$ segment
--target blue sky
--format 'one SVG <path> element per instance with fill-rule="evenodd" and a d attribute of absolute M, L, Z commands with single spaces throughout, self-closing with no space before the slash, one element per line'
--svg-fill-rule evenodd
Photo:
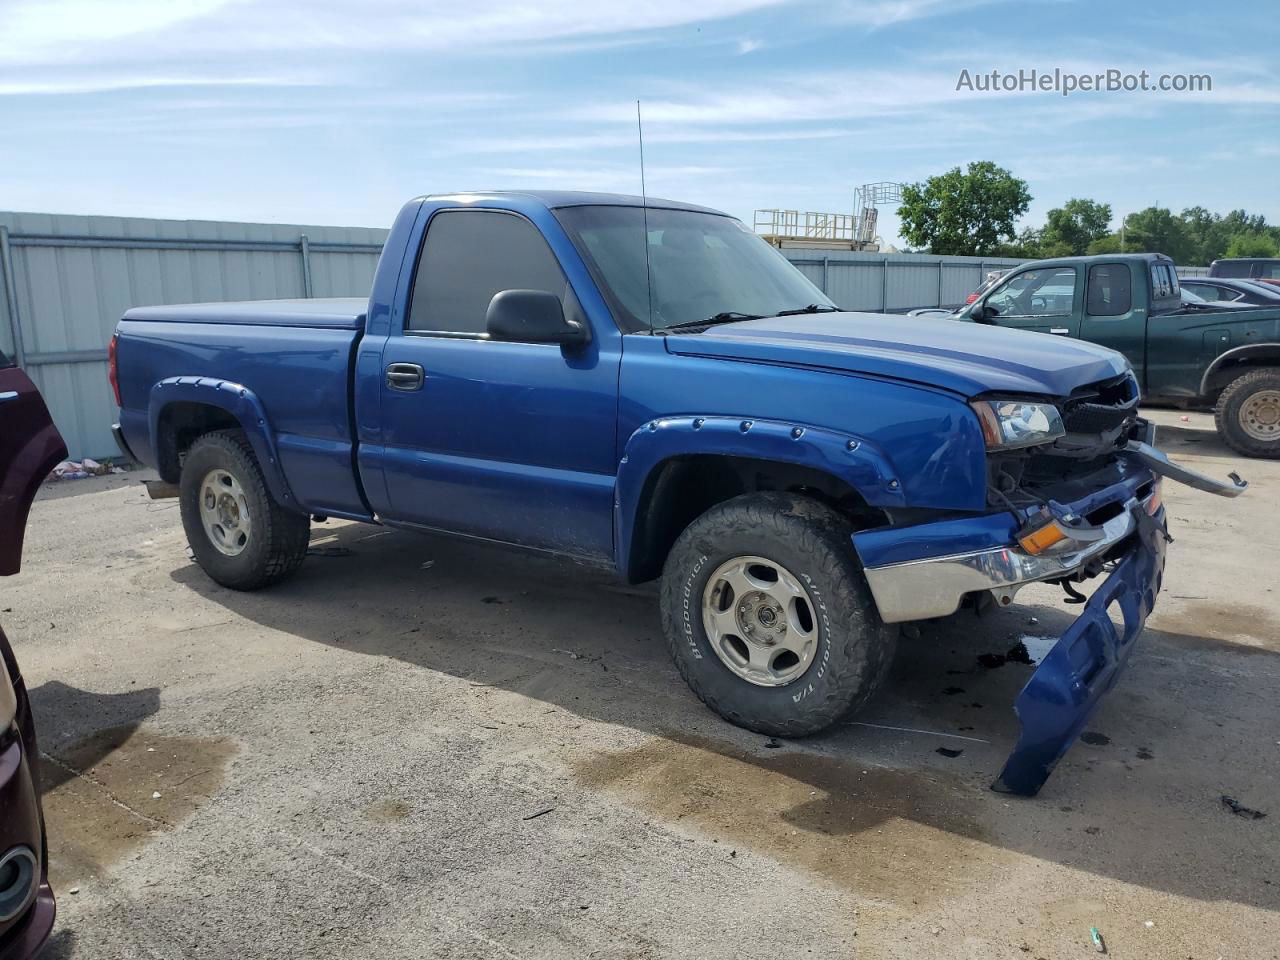
<path fill-rule="evenodd" d="M 1028 222 L 1074 195 L 1110 202 L 1117 216 L 1149 205 L 1247 208 L 1280 223 L 1280 20 L 1273 2 L 1202 5 L 953 0 L 643 0 L 476 0 L 442 3 L 422 0 L 0 0 L 0 208 L 54 212 L 384 226 L 410 195 L 463 189 L 550 187 L 639 192 L 633 101 L 644 102 L 649 193 L 713 205 L 749 220 L 755 207 L 851 211 L 854 186 L 878 180 L 914 181 L 973 160 L 992 159 L 1027 180 L 1034 198 Z M 1088 74 L 1112 68 L 1213 75 L 1211 93 L 972 93 L 955 91 L 959 72 L 1057 68 Z M 893 242 L 897 219 L 886 209 L 881 232 Z"/>

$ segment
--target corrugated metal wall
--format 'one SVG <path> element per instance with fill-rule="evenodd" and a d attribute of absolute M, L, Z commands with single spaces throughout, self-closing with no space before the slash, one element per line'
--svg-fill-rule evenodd
<path fill-rule="evenodd" d="M 901 312 L 919 307 L 958 305 L 981 284 L 988 271 L 1010 268 L 1026 261 L 1013 259 L 939 256 L 919 254 L 888 254 L 784 247 L 781 252 L 839 305 L 849 310 Z"/>
<path fill-rule="evenodd" d="M 386 230 L 377 229 L 14 213 L 0 212 L 0 337 L 0 346 L 9 355 L 22 354 L 21 362 L 41 390 L 73 456 L 116 456 L 109 428 L 116 412 L 106 379 L 105 349 L 118 318 L 131 306 L 204 301 L 367 295 Z M 18 319 L 16 343 L 12 314 L 15 307 Z"/>
<path fill-rule="evenodd" d="M 106 379 L 105 348 L 119 316 L 131 306 L 206 301 L 367 295 L 386 230 L 382 229 L 103 217 L 0 212 L 0 349 L 19 358 L 42 391 L 74 457 L 110 457 L 116 453 L 109 429 L 116 412 Z M 854 310 L 901 312 L 918 307 L 960 304 L 980 284 L 988 271 L 1016 266 L 1020 260 L 786 248 L 782 252 L 839 305 Z M 1178 268 L 1187 275 L 1205 268 Z"/>

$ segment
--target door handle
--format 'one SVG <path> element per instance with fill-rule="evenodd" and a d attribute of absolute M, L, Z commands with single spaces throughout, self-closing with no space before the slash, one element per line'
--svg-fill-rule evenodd
<path fill-rule="evenodd" d="M 0 404 L 15 399 L 20 395 L 15 391 L 7 391 L 5 392 L 0 392 Z"/>
<path fill-rule="evenodd" d="M 1069 335 L 1070 331 L 1069 328 L 1063 327 L 1054 327 L 1050 329 L 1050 333 L 1058 335 Z"/>
<path fill-rule="evenodd" d="M 421 389 L 425 379 L 425 374 L 422 366 L 412 363 L 390 363 L 386 369 L 386 383 L 389 388 L 400 391 L 409 392 Z"/>

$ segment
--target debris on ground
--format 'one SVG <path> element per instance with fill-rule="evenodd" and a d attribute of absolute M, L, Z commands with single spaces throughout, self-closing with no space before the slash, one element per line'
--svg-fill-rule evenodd
<path fill-rule="evenodd" d="M 776 749 L 781 747 L 783 745 L 775 738 L 771 738 L 765 742 L 764 747 L 770 749 Z"/>
<path fill-rule="evenodd" d="M 936 752 L 941 755 L 948 758 L 954 758 L 959 756 L 963 753 L 963 749 L 954 749 L 943 747 L 937 747 Z"/>
<path fill-rule="evenodd" d="M 420 565 L 420 569 L 426 570 L 432 568 L 436 562 L 433 560 L 427 560 Z"/>
<path fill-rule="evenodd" d="M 522 818 L 525 821 L 531 821 L 554 811 L 555 807 L 546 807 Z"/>
<path fill-rule="evenodd" d="M 1095 950 L 1100 953 L 1106 953 L 1107 949 L 1100 933 L 1096 927 L 1090 927 L 1090 937 Z"/>
<path fill-rule="evenodd" d="M 338 558 L 343 557 L 348 557 L 354 555 L 354 551 L 349 548 L 341 546 L 326 546 L 322 547 L 312 547 L 307 550 L 307 556 L 314 556 Z"/>
<path fill-rule="evenodd" d="M 86 458 L 80 461 L 66 460 L 55 465 L 47 479 L 51 481 L 81 479 L 93 476 L 100 476 L 124 473 L 125 471 L 109 462 L 101 463 L 92 459 Z"/>
<path fill-rule="evenodd" d="M 1080 739 L 1083 742 L 1090 745 L 1099 746 L 1107 745 L 1111 743 L 1110 739 L 1107 735 L 1093 731 L 1087 731 L 1081 734 Z"/>
<path fill-rule="evenodd" d="M 1234 798 L 1227 795 L 1222 795 L 1220 799 L 1223 805 L 1227 807 L 1232 813 L 1247 819 L 1259 820 L 1266 817 L 1268 813 L 1245 806 Z"/>

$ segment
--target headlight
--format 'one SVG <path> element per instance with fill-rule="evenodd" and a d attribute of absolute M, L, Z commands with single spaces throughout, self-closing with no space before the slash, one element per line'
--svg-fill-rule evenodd
<path fill-rule="evenodd" d="M 17 711 L 17 698 L 9 675 L 4 663 L 0 660 L 0 736 L 7 732 L 16 719 Z"/>
<path fill-rule="evenodd" d="M 1006 449 L 1023 447 L 1048 442 L 1066 434 L 1059 410 L 1052 404 L 1019 400 L 977 400 L 970 404 L 978 417 L 988 449 Z"/>

